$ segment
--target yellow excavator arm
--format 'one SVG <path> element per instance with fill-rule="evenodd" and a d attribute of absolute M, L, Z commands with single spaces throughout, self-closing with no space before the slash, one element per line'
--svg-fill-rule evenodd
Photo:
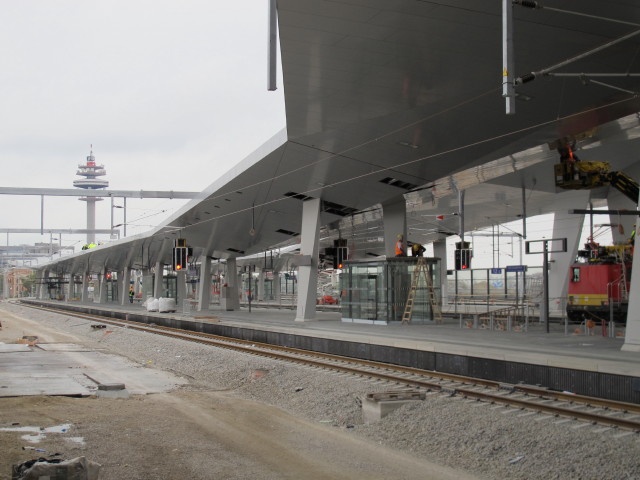
<path fill-rule="evenodd" d="M 618 190 L 635 203 L 638 203 L 640 191 L 640 185 L 633 179 L 622 172 L 612 172 L 608 162 L 587 162 L 571 159 L 567 159 L 558 164 L 554 165 L 555 179 L 555 183 L 557 187 L 565 189 L 591 189 L 603 186 L 610 185 Z"/>

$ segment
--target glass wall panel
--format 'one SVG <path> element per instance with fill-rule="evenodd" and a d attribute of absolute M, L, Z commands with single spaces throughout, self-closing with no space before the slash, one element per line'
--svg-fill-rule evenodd
<path fill-rule="evenodd" d="M 412 284 L 414 270 L 416 266 L 416 258 L 408 257 L 371 261 L 357 261 L 347 262 L 340 277 L 341 305 L 342 316 L 344 320 L 382 323 L 401 322 Z M 412 314 L 412 322 L 421 323 L 432 321 L 431 302 L 432 295 L 436 302 L 441 302 L 441 292 L 439 274 L 439 268 L 434 268 L 440 260 L 430 258 L 426 261 L 431 267 L 431 289 L 427 285 L 427 270 L 418 276 Z"/>
<path fill-rule="evenodd" d="M 486 270 L 488 277 L 488 283 L 489 289 L 488 291 L 490 298 L 498 300 L 496 299 L 504 298 L 505 294 L 505 269 L 500 269 L 500 273 L 491 273 L 491 270 Z"/>

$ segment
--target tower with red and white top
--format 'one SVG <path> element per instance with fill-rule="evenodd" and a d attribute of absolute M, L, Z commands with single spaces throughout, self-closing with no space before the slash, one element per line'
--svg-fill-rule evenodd
<path fill-rule="evenodd" d="M 87 156 L 86 164 L 79 164 L 76 175 L 86 178 L 74 180 L 73 185 L 78 188 L 89 189 L 93 190 L 106 188 L 110 183 L 106 180 L 97 178 L 106 175 L 106 171 L 103 165 L 97 165 L 91 148 L 89 157 Z M 89 197 L 81 197 L 79 200 L 87 202 L 87 244 L 95 243 L 95 203 L 103 198 Z"/>

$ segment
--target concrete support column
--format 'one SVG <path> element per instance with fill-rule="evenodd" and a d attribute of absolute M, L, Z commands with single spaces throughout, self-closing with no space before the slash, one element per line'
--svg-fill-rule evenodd
<path fill-rule="evenodd" d="M 62 279 L 67 283 L 62 283 L 61 288 L 64 302 L 68 302 L 72 295 L 72 291 L 75 285 L 74 282 L 73 273 L 63 274 Z"/>
<path fill-rule="evenodd" d="M 107 287 L 106 272 L 102 271 L 99 276 L 99 294 L 96 296 L 94 296 L 94 302 L 102 304 L 106 304 L 107 294 Z"/>
<path fill-rule="evenodd" d="M 583 209 L 587 207 L 590 197 L 590 191 L 585 190 L 564 194 L 554 202 L 555 209 L 552 238 L 567 238 L 567 253 L 550 253 L 549 258 L 549 310 L 551 314 L 562 315 L 565 308 L 568 291 L 569 268 L 575 260 L 578 251 L 584 220 L 584 215 L 568 214 L 569 209 Z"/>
<path fill-rule="evenodd" d="M 439 258 L 440 260 L 440 274 L 441 284 L 442 304 L 447 306 L 448 302 L 448 283 L 447 272 L 448 268 L 447 261 L 447 246 L 446 239 L 442 239 L 433 243 L 434 257 Z"/>
<path fill-rule="evenodd" d="M 200 311 L 209 309 L 211 298 L 211 258 L 204 254 L 201 258 L 200 278 L 198 292 L 198 305 L 197 310 Z"/>
<path fill-rule="evenodd" d="M 72 273 L 69 279 L 70 283 L 69 284 L 70 286 L 69 299 L 81 297 L 82 295 L 82 286 L 78 287 L 76 284 L 76 282 L 78 274 L 76 273 Z M 78 291 L 79 289 L 80 287 L 80 291 Z"/>
<path fill-rule="evenodd" d="M 83 272 L 82 275 L 82 285 L 81 302 L 84 303 L 88 301 L 88 294 L 89 280 L 88 282 L 89 272 Z"/>
<path fill-rule="evenodd" d="M 158 298 L 162 296 L 163 277 L 164 271 L 164 264 L 160 261 L 158 261 L 155 266 L 155 278 L 153 292 L 153 297 Z"/>
<path fill-rule="evenodd" d="M 43 278 L 45 282 L 43 286 L 43 299 L 50 299 L 49 280 L 49 271 L 46 271 Z"/>
<path fill-rule="evenodd" d="M 176 302 L 177 306 L 181 306 L 183 302 L 187 297 L 186 280 L 186 270 L 181 270 L 177 272 L 177 276 L 176 283 L 177 281 L 176 290 Z"/>
<path fill-rule="evenodd" d="M 632 265 L 631 281 L 631 288 L 629 294 L 629 299 L 625 337 L 625 341 L 621 349 L 625 351 L 640 352 L 640 260 L 638 251 L 634 249 L 634 253 Z M 631 217 L 639 221 L 640 217 Z"/>
<path fill-rule="evenodd" d="M 406 204 L 406 202 L 402 195 L 400 198 L 382 204 L 383 215 L 384 245 L 385 255 L 389 258 L 395 256 L 395 245 L 397 241 L 397 234 L 403 235 L 404 252 L 407 252 Z"/>
<path fill-rule="evenodd" d="M 73 273 L 66 274 L 66 273 L 62 275 L 63 284 L 62 282 L 61 286 L 62 296 L 64 301 L 67 303 L 72 296 L 72 293 L 74 285 L 73 278 Z"/>
<path fill-rule="evenodd" d="M 273 279 L 274 299 L 275 303 L 279 305 L 281 301 L 281 275 L 279 271 L 274 270 L 273 275 Z"/>
<path fill-rule="evenodd" d="M 120 273 L 122 273 L 122 278 L 118 280 L 120 296 L 120 304 L 124 305 L 129 302 L 129 290 L 131 274 L 131 271 L 129 267 L 124 267 Z"/>
<path fill-rule="evenodd" d="M 226 263 L 227 271 L 226 270 L 225 282 L 228 287 L 228 297 L 224 299 L 225 304 L 228 311 L 240 309 L 239 290 L 239 285 L 236 258 L 229 258 Z"/>
<path fill-rule="evenodd" d="M 301 321 L 314 320 L 316 311 L 318 262 L 319 246 L 320 210 L 321 200 L 318 198 L 304 201 L 303 206 L 301 237 L 301 255 L 310 257 L 310 265 L 300 265 L 298 268 L 298 288 L 296 321 Z"/>
<path fill-rule="evenodd" d="M 620 350 L 627 351 L 640 352 L 640 259 L 640 255 L 634 247 L 634 252 L 632 264 L 631 283 L 629 295 L 629 300 L 625 338 L 625 342 Z M 640 217 L 634 216 L 636 224 L 640 226 Z M 639 243 L 640 247 L 640 241 L 636 239 Z"/>
<path fill-rule="evenodd" d="M 62 275 L 65 281 L 66 279 L 66 288 L 64 283 L 63 285 L 64 293 L 64 300 L 67 301 L 74 297 L 75 289 L 75 275 L 72 271 L 72 273 Z"/>
<path fill-rule="evenodd" d="M 265 274 L 264 269 L 260 269 L 259 272 L 257 288 L 257 295 L 256 297 L 257 301 L 264 301 L 265 299 Z"/>
<path fill-rule="evenodd" d="M 43 270 L 40 276 L 40 282 L 38 292 L 38 297 L 41 301 L 48 297 L 47 296 L 46 293 L 48 289 L 48 285 L 47 281 L 49 272 L 47 271 L 49 270 Z"/>

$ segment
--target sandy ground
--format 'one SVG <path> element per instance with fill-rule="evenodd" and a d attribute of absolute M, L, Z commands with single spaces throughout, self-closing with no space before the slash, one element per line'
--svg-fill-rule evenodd
<path fill-rule="evenodd" d="M 58 453 L 66 459 L 82 456 L 102 464 L 101 480 L 172 479 L 381 479 L 385 478 L 460 479 L 474 478 L 465 474 L 356 437 L 349 430 L 306 421 L 280 409 L 243 398 L 233 391 L 195 391 L 180 389 L 169 393 L 133 396 L 129 399 L 49 397 L 44 396 L 0 398 L 0 428 L 33 426 L 45 428 L 71 423 L 70 431 L 63 433 L 49 433 L 36 445 L 21 438 L 26 432 L 0 431 L 0 480 L 11 479 L 11 466 L 29 459 Z M 83 343 L 80 339 L 45 328 L 33 321 L 13 315 L 0 309 L 0 342 L 11 343 L 25 335 L 37 335 L 40 342 L 68 342 Z M 22 449 L 26 446 L 44 449 L 46 454 Z"/>

